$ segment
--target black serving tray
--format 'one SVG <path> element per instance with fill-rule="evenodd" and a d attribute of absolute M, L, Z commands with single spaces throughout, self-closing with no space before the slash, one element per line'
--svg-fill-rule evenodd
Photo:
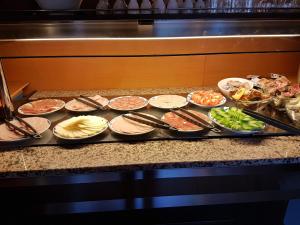
<path fill-rule="evenodd" d="M 277 136 L 290 136 L 294 134 L 269 125 L 267 125 L 263 132 L 248 135 L 234 133 L 221 128 L 222 133 L 206 132 L 185 133 L 159 129 L 145 135 L 133 136 L 118 135 L 108 129 L 103 133 L 92 138 L 79 141 L 64 141 L 57 138 L 53 135 L 52 130 L 56 124 L 73 116 L 86 115 L 95 115 L 103 117 L 110 121 L 113 118 L 123 113 L 121 112 L 109 109 L 105 111 L 98 111 L 91 113 L 76 113 L 70 112 L 65 109 L 59 111 L 44 117 L 49 119 L 52 123 L 50 129 L 43 134 L 41 139 L 22 141 L 10 143 L 1 143 L 0 148 L 15 147 L 42 146 L 57 146 L 80 145 L 102 143 L 125 142 L 129 143 L 150 141 L 173 140 L 181 140 L 198 141 L 204 139 L 235 138 L 257 138 Z M 267 106 L 264 114 L 289 124 L 291 123 L 286 114 L 282 112 L 277 111 L 269 106 Z M 161 118 L 163 114 L 167 112 L 167 110 L 163 110 L 151 107 L 149 104 L 147 107 L 137 111 L 142 112 L 146 112 Z M 189 104 L 184 108 L 188 109 L 192 109 L 203 113 L 208 114 L 209 110 L 198 107 L 191 104 Z M 74 98 L 70 97 L 65 98 L 58 98 L 67 102 Z M 228 100 L 225 106 L 234 106 L 235 104 Z M 155 95 L 144 95 L 144 97 L 148 99 Z M 185 93 L 178 95 L 187 96 L 187 94 Z M 108 99 L 115 97 L 116 96 L 109 96 Z M 18 105 L 25 103 L 21 102 Z"/>

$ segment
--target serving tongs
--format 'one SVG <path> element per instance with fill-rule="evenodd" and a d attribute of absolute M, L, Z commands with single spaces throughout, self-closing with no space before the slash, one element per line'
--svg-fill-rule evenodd
<path fill-rule="evenodd" d="M 135 117 L 127 115 L 122 115 L 123 117 L 133 121 L 138 122 L 142 124 L 143 124 L 156 128 L 171 130 L 177 130 L 177 129 L 164 122 L 160 120 L 144 114 L 136 112 L 131 112 L 130 114 L 137 116 L 139 116 L 138 117 Z M 145 119 L 147 120 L 144 120 Z"/>
<path fill-rule="evenodd" d="M 295 127 L 284 123 L 280 121 L 263 115 L 254 111 L 247 109 L 243 109 L 242 111 L 246 114 L 254 118 L 262 121 L 273 126 L 289 132 L 296 134 L 300 134 L 300 129 L 299 129 Z"/>
<path fill-rule="evenodd" d="M 26 127 L 26 128 L 31 131 L 28 131 L 19 127 L 12 123 L 7 119 L 4 119 L 4 121 L 6 125 L 11 131 L 23 134 L 25 136 L 31 137 L 36 139 L 40 139 L 42 136 L 38 133 L 36 129 L 34 128 L 27 122 L 21 118 L 17 116 L 15 116 L 13 117 L 17 120 Z"/>
<path fill-rule="evenodd" d="M 79 99 L 79 97 L 76 97 L 75 99 L 80 102 L 96 109 L 105 110 L 107 109 L 103 106 L 103 105 L 96 101 L 86 96 L 82 95 L 81 94 Z"/>
<path fill-rule="evenodd" d="M 203 119 L 196 115 L 192 113 L 187 110 L 181 108 L 177 111 L 172 109 L 170 109 L 171 112 L 189 122 L 202 128 L 207 129 L 216 133 L 220 133 L 221 131 L 221 130 L 217 128 L 212 124 L 209 123 Z M 177 112 L 180 111 L 184 113 L 184 114 Z M 189 115 L 190 117 L 186 116 L 187 115 Z M 186 115 L 184 115 L 185 113 Z"/>

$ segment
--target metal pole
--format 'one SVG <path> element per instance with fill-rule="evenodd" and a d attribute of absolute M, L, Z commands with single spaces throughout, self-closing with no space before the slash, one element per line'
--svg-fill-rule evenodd
<path fill-rule="evenodd" d="M 2 66 L 1 59 L 0 60 L 0 77 L 0 85 L 1 102 L 2 106 L 3 114 L 5 118 L 5 119 L 12 120 L 13 118 L 13 114 L 14 108 L 9 91 L 7 85 L 5 77 Z"/>

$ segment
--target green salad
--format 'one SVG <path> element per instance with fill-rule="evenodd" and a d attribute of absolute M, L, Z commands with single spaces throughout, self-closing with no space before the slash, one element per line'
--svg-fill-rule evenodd
<path fill-rule="evenodd" d="M 242 131 L 251 131 L 260 130 L 264 128 L 264 122 L 258 120 L 242 112 L 242 110 L 235 107 L 230 107 L 232 108 L 215 108 L 211 109 L 210 113 L 212 118 L 217 122 L 225 127 L 229 128 L 233 130 Z"/>

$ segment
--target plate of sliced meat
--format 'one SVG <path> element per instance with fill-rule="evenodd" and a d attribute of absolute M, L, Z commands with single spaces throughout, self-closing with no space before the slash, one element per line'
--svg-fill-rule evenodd
<path fill-rule="evenodd" d="M 31 116 L 40 115 L 45 115 L 53 113 L 60 110 L 65 106 L 65 102 L 61 100 L 57 99 L 40 99 L 42 100 L 38 100 L 27 103 L 23 105 L 18 108 L 18 112 L 23 115 Z"/>
<path fill-rule="evenodd" d="M 109 129 L 118 134 L 125 135 L 131 135 L 129 136 L 135 135 L 139 135 L 146 134 L 151 132 L 156 129 L 155 128 L 148 125 L 137 122 L 126 118 L 121 115 L 116 117 L 109 122 Z M 124 114 L 132 117 L 136 117 L 135 115 L 128 113 L 129 114 Z M 146 115 L 156 118 L 153 115 L 145 114 Z"/>
<path fill-rule="evenodd" d="M 168 124 L 172 127 L 176 128 L 178 132 L 196 132 L 203 131 L 205 128 L 194 124 L 188 121 L 172 112 L 167 112 L 162 116 L 161 120 Z M 211 124 L 212 124 L 212 122 L 210 118 L 206 115 L 202 113 L 198 112 L 194 110 L 186 110 L 194 115 L 201 118 Z M 193 119 L 190 115 L 186 114 L 181 111 L 175 111 L 191 119 Z"/>
<path fill-rule="evenodd" d="M 15 130 L 11 129 L 5 124 L 1 124 L 0 127 L 0 142 L 11 142 L 28 140 L 31 137 L 26 136 Z M 36 130 L 38 134 L 41 134 L 48 130 L 51 124 L 51 123 L 48 119 L 40 117 L 28 117 L 22 119 L 27 122 L 29 124 Z M 15 119 L 9 122 L 11 123 L 22 129 L 30 132 L 30 131 L 27 126 L 18 120 Z"/>
<path fill-rule="evenodd" d="M 110 108 L 115 110 L 122 111 L 128 111 L 137 110 L 146 107 L 148 103 L 148 100 L 145 98 L 138 96 L 123 96 L 119 97 L 111 99 L 108 105 Z"/>
<path fill-rule="evenodd" d="M 84 98 L 78 98 L 83 100 L 81 101 L 74 99 L 66 103 L 65 108 L 70 111 L 75 112 L 91 112 L 97 110 L 97 107 L 92 107 L 93 103 L 89 102 Z M 103 97 L 99 95 L 94 95 L 96 96 L 86 97 L 99 103 L 100 104 L 104 107 L 105 107 L 108 105 L 109 101 L 108 99 Z M 87 102 L 86 104 L 84 103 Z"/>

